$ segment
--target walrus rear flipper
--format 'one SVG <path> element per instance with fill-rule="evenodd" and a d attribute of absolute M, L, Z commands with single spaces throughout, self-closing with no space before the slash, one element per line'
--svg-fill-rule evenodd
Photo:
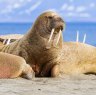
<path fill-rule="evenodd" d="M 21 77 L 27 79 L 31 80 L 32 79 L 35 77 L 35 73 L 32 68 L 31 68 L 29 64 L 25 64 L 24 68 L 23 69 Z"/>

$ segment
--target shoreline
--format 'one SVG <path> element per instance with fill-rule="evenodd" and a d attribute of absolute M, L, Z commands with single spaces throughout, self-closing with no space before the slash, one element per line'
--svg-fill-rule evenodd
<path fill-rule="evenodd" d="M 0 35 L 0 38 L 9 39 L 9 38 L 12 39 L 18 39 L 24 36 L 22 35 L 24 34 L 8 34 L 4 35 Z"/>

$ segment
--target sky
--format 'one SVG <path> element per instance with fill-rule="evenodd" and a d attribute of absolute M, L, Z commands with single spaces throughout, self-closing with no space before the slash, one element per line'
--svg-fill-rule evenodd
<path fill-rule="evenodd" d="M 0 0 L 0 22 L 34 22 L 37 17 L 42 13 L 45 11 L 52 10 L 50 11 L 55 11 L 61 15 L 66 22 L 96 22 L 96 0 Z"/>

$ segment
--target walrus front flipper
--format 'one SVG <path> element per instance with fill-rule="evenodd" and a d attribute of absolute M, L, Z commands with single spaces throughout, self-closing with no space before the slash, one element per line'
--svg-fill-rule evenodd
<path fill-rule="evenodd" d="M 52 69 L 51 70 L 51 77 L 55 77 L 59 76 L 60 70 L 59 69 L 59 65 L 54 65 Z"/>
<path fill-rule="evenodd" d="M 35 73 L 32 69 L 29 64 L 25 64 L 24 69 L 23 67 L 23 71 L 21 77 L 31 80 L 32 79 L 35 77 Z"/>
<path fill-rule="evenodd" d="M 58 77 L 60 72 L 59 67 L 60 66 L 56 63 L 50 63 L 52 62 L 48 63 L 47 62 L 46 66 L 44 66 L 42 71 L 40 75 L 42 76 L 40 77 Z"/>

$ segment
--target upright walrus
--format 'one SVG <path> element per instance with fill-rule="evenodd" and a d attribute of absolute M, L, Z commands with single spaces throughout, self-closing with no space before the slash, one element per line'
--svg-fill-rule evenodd
<path fill-rule="evenodd" d="M 3 78 L 15 78 L 21 76 L 28 79 L 32 79 L 33 75 L 33 73 L 32 69 L 26 62 L 23 58 L 15 55 L 4 53 L 0 52 L 0 79 Z"/>
<path fill-rule="evenodd" d="M 63 29 L 64 21 L 62 19 L 57 13 L 49 11 L 50 12 L 46 12 L 40 15 L 37 19 L 33 26 L 27 34 L 22 38 L 6 46 L 0 48 L 0 51 L 9 53 L 13 54 L 18 55 L 24 58 L 28 64 L 30 64 L 35 72 L 36 76 L 41 76 L 42 74 L 41 75 L 42 69 L 48 64 L 49 66 L 47 67 L 51 70 L 54 65 L 55 65 L 54 60 L 55 62 L 58 57 L 58 53 L 61 52 L 62 44 L 62 38 L 61 31 L 59 33 L 59 30 L 64 30 Z M 51 39 L 50 34 L 51 33 L 51 36 L 54 31 L 54 38 Z M 58 43 L 58 48 L 55 48 L 55 47 Z M 49 49 L 52 44 L 53 47 L 50 49 Z M 48 75 L 50 74 L 46 75 L 44 76 L 50 76 Z M 60 37 L 60 40 L 57 40 L 59 39 Z M 52 31 L 52 33 L 50 32 Z M 58 39 L 57 38 L 58 36 Z"/>
<path fill-rule="evenodd" d="M 1 51 L 6 52 L 17 55 L 22 56 L 32 67 L 36 74 L 36 76 L 54 76 L 52 77 L 58 76 L 58 75 L 63 73 L 68 74 L 77 74 L 92 73 L 96 73 L 96 47 L 95 47 L 85 44 L 73 42 L 63 42 L 62 35 L 61 36 L 64 25 L 64 21 L 63 20 L 57 13 L 53 12 L 49 11 L 51 12 L 46 12 L 40 15 L 37 19 L 33 26 L 27 34 L 22 38 L 17 41 L 12 43 L 12 44 L 2 47 L 1 46 Z"/>

